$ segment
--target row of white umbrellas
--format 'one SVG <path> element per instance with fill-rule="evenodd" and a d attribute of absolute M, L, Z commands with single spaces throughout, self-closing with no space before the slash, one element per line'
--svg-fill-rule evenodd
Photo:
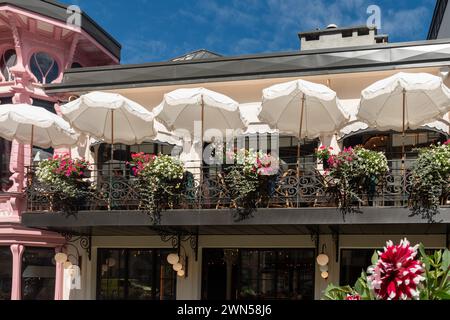
<path fill-rule="evenodd" d="M 62 106 L 61 111 L 62 115 L 68 122 L 42 108 L 23 105 L 8 105 L 0 106 L 0 136 L 9 140 L 16 139 L 23 143 L 44 147 L 57 147 L 74 145 L 77 141 L 77 135 L 70 127 L 78 131 L 109 143 L 137 144 L 155 136 L 153 121 L 156 116 L 165 123 L 170 130 L 184 129 L 193 133 L 195 120 L 201 124 L 202 143 L 204 130 L 213 129 L 222 131 L 246 127 L 240 116 L 238 103 L 225 95 L 202 88 L 192 89 L 179 89 L 165 94 L 162 103 L 151 112 L 137 103 L 118 94 L 99 92 L 92 92 Z M 443 83 L 441 78 L 425 73 L 399 73 L 377 82 L 362 91 L 362 96 L 357 117 L 372 126 L 385 130 L 389 129 L 405 132 L 405 128 L 416 128 L 430 121 L 435 120 L 450 111 L 450 91 Z M 308 137 L 312 138 L 325 134 L 333 134 L 346 124 L 348 119 L 334 91 L 324 85 L 301 80 L 274 85 L 264 90 L 259 116 L 261 120 L 283 133 L 289 133 L 300 138 Z"/>

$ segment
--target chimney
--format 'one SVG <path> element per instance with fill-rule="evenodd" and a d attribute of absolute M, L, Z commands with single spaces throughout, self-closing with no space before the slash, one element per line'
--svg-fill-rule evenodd
<path fill-rule="evenodd" d="M 388 35 L 378 35 L 376 27 L 369 27 L 365 25 L 359 26 L 340 28 L 335 24 L 330 24 L 325 29 L 306 32 L 302 32 L 298 34 L 301 42 L 301 51 L 310 50 L 346 47 L 361 46 L 386 43 L 388 42 Z"/>

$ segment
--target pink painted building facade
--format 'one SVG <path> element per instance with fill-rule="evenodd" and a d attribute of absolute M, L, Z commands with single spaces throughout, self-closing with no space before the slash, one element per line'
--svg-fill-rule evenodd
<path fill-rule="evenodd" d="M 2 104 L 13 103 L 25 103 L 43 107 L 58 114 L 58 105 L 67 98 L 60 96 L 47 96 L 42 85 L 61 82 L 65 70 L 71 68 L 110 65 L 118 64 L 120 59 L 120 45 L 99 26 L 75 7 L 69 7 L 50 1 L 26 0 L 24 1 L 1 1 L 0 6 L 0 100 Z M 61 264 L 54 268 L 53 256 L 65 242 L 65 238 L 58 233 L 27 228 L 21 225 L 21 214 L 24 208 L 25 197 L 23 192 L 26 182 L 26 168 L 29 164 L 30 146 L 1 139 L 1 164 L 2 168 L 0 200 L 0 273 L 0 299 L 7 299 L 10 292 L 10 299 L 47 299 L 51 297 L 62 299 L 62 268 Z M 39 266 L 42 275 L 47 270 L 47 275 L 44 280 L 33 277 L 33 270 Z M 41 290 L 38 297 L 36 286 L 47 290 Z"/>

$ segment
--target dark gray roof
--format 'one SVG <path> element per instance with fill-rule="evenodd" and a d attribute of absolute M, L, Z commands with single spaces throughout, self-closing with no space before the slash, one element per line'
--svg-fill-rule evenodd
<path fill-rule="evenodd" d="M 450 65 L 450 39 L 384 44 L 378 44 L 367 46 L 313 50 L 282 53 L 275 53 L 229 57 L 221 57 L 202 60 L 176 61 L 131 65 L 123 65 L 72 69 L 65 72 L 62 83 L 46 85 L 46 89 L 48 93 L 69 92 L 80 92 L 106 89 L 187 84 L 239 80 L 272 78 L 277 77 L 296 77 L 312 75 L 331 74 L 388 70 L 446 65 Z"/>
<path fill-rule="evenodd" d="M 448 2 L 448 0 L 436 0 L 436 3 L 433 15 L 428 34 L 427 39 L 431 40 L 433 39 L 437 39 L 444 15 Z"/>
<path fill-rule="evenodd" d="M 299 37 L 308 36 L 308 35 L 325 34 L 329 34 L 340 33 L 344 31 L 363 31 L 372 30 L 374 29 L 376 33 L 377 31 L 378 30 L 374 27 L 369 27 L 366 25 L 357 25 L 359 26 L 355 26 L 336 28 L 332 28 L 318 29 L 309 31 L 301 32 L 298 33 Z"/>
<path fill-rule="evenodd" d="M 221 57 L 223 56 L 219 54 L 205 49 L 200 49 L 185 54 L 181 56 L 172 59 L 169 61 L 183 61 L 196 60 L 214 58 Z"/>
<path fill-rule="evenodd" d="M 67 11 L 68 5 L 52 0 L 0 0 L 0 5 L 9 5 L 49 17 L 66 23 L 68 16 Z M 116 40 L 92 19 L 82 11 L 81 27 L 101 45 L 107 49 L 113 56 L 120 60 L 121 47 L 120 43 Z"/>

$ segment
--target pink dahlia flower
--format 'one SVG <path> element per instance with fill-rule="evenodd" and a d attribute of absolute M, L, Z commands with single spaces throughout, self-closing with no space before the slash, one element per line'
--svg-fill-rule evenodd
<path fill-rule="evenodd" d="M 346 295 L 348 296 L 344 299 L 347 300 L 361 300 L 361 296 L 357 294 L 355 295 Z"/>
<path fill-rule="evenodd" d="M 376 265 L 369 268 L 368 271 L 369 275 L 368 280 L 370 286 L 375 292 L 377 299 L 386 300 L 406 300 L 419 298 L 418 286 L 425 278 L 421 275 L 425 272 L 420 260 L 416 257 L 418 245 L 412 247 L 407 239 L 403 239 L 399 245 L 394 245 L 392 241 L 388 241 L 383 253 L 378 251 L 379 259 Z"/>

